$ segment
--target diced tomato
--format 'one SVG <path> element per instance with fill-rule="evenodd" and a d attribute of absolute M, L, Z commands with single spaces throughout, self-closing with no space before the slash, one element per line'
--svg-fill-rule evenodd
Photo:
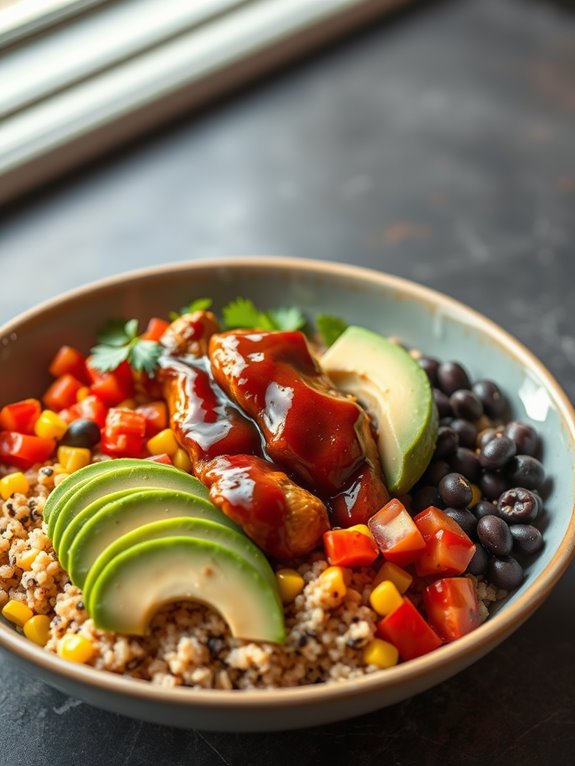
<path fill-rule="evenodd" d="M 77 391 L 84 386 L 77 378 L 70 374 L 64 374 L 53 382 L 44 394 L 43 400 L 49 410 L 58 411 L 72 406 L 77 401 Z"/>
<path fill-rule="evenodd" d="M 101 448 L 104 453 L 117 457 L 141 457 L 144 451 L 146 421 L 143 414 L 126 408 L 113 408 L 108 411 L 104 428 L 102 432 Z"/>
<path fill-rule="evenodd" d="M 440 510 L 434 507 L 430 507 L 416 516 L 414 521 L 425 541 L 425 550 L 416 562 L 416 571 L 419 576 L 446 575 L 459 575 L 465 571 L 475 552 L 475 545 L 456 522 Z"/>
<path fill-rule="evenodd" d="M 27 470 L 35 464 L 44 462 L 50 458 L 53 453 L 57 442 L 53 439 L 49 439 L 8 431 L 2 431 L 0 434 L 0 459 L 7 464 L 13 465 L 22 470 Z"/>
<path fill-rule="evenodd" d="M 162 401 L 155 401 L 137 407 L 135 411 L 143 414 L 146 422 L 146 438 L 150 438 L 168 427 L 168 416 L 166 404 Z"/>
<path fill-rule="evenodd" d="M 83 383 L 89 383 L 90 381 L 86 365 L 86 360 L 83 354 L 72 346 L 63 345 L 57 352 L 50 363 L 49 370 L 50 374 L 57 378 L 69 373 Z"/>
<path fill-rule="evenodd" d="M 472 631 L 481 624 L 478 601 L 475 589 L 470 579 L 463 577 L 452 577 L 438 580 L 429 585 L 424 592 L 424 601 L 426 613 L 430 623 L 443 640 L 450 642 Z"/>
<path fill-rule="evenodd" d="M 166 453 L 162 453 L 160 454 L 151 456 L 145 459 L 147 460 L 168 465 L 173 465 L 173 462 L 170 456 Z"/>
<path fill-rule="evenodd" d="M 34 426 L 40 415 L 42 410 L 42 405 L 37 399 L 27 399 L 16 402 L 7 405 L 0 410 L 0 429 L 8 431 L 14 431 L 23 434 L 34 434 Z"/>
<path fill-rule="evenodd" d="M 169 322 L 161 318 L 154 317 L 149 320 L 148 325 L 145 331 L 140 337 L 144 340 L 159 341 L 170 324 Z"/>
<path fill-rule="evenodd" d="M 402 660 L 410 660 L 428 653 L 442 646 L 442 641 L 408 598 L 404 598 L 401 605 L 378 623 L 377 628 L 377 635 L 393 644 L 397 649 Z"/>
<path fill-rule="evenodd" d="M 58 414 L 68 423 L 78 419 L 87 419 L 96 422 L 99 427 L 103 429 L 108 409 L 104 403 L 96 396 L 90 395 L 75 404 L 71 407 L 60 411 Z"/>
<path fill-rule="evenodd" d="M 401 566 L 411 563 L 425 550 L 425 541 L 413 520 L 401 502 L 396 499 L 392 499 L 368 521 L 368 525 L 380 550 L 386 559 Z"/>
<path fill-rule="evenodd" d="M 376 560 L 379 554 L 378 548 L 370 537 L 356 530 L 342 529 L 328 531 L 322 536 L 327 559 L 332 566 L 357 567 L 370 565 Z"/>

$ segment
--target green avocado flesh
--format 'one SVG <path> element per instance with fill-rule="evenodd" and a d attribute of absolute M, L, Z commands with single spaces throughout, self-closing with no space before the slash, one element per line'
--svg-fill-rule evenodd
<path fill-rule="evenodd" d="M 124 534 L 106 547 L 90 567 L 89 573 L 82 585 L 86 605 L 91 612 L 91 594 L 94 586 L 105 567 L 119 554 L 140 543 L 170 537 L 191 537 L 211 541 L 232 550 L 258 570 L 261 575 L 273 590 L 277 590 L 277 581 L 269 563 L 260 550 L 243 534 L 215 522 L 193 517 L 176 517 L 146 524 Z"/>
<path fill-rule="evenodd" d="M 386 483 L 391 493 L 398 495 L 407 493 L 423 474 L 432 457 L 437 436 L 438 416 L 427 374 L 404 349 L 379 335 L 363 328 L 351 326 L 343 333 L 321 358 L 321 365 L 339 390 L 356 397 L 376 420 L 379 451 Z"/>
<path fill-rule="evenodd" d="M 82 588 L 91 567 L 101 553 L 119 537 L 148 523 L 179 517 L 187 517 L 204 519 L 215 522 L 221 527 L 239 532 L 239 528 L 218 509 L 210 503 L 183 491 L 153 488 L 149 489 L 115 493 L 87 506 L 73 521 L 62 538 L 60 553 L 66 552 L 66 568 L 73 583 Z"/>
<path fill-rule="evenodd" d="M 215 542 L 186 537 L 171 537 L 137 544 L 113 558 L 100 574 L 91 591 L 91 615 L 97 628 L 135 635 L 145 635 L 150 619 L 163 604 L 185 599 L 196 600 L 214 607 L 227 622 L 234 637 L 249 640 L 283 643 L 285 636 L 283 608 L 276 589 L 272 588 L 256 568 L 235 552 Z"/>
<path fill-rule="evenodd" d="M 60 551 L 60 542 L 64 532 L 72 520 L 76 516 L 89 504 L 111 493 L 131 489 L 159 488 L 176 489 L 204 499 L 208 498 L 208 490 L 199 480 L 175 468 L 142 460 L 136 465 L 105 472 L 88 479 L 85 483 L 77 484 L 62 496 L 60 501 L 52 510 L 48 524 L 48 534 L 59 557 L 61 563 L 66 569 L 66 551 Z"/>

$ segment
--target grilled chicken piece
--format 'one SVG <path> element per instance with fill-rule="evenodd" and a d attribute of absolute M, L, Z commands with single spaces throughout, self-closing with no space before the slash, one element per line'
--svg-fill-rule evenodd
<path fill-rule="evenodd" d="M 200 478 L 210 489 L 211 501 L 243 529 L 249 537 L 269 555 L 278 559 L 287 560 L 307 554 L 320 543 L 323 533 L 330 528 L 326 507 L 318 498 L 293 482 L 276 466 L 256 456 L 239 454 L 218 457 L 202 466 L 200 470 Z"/>
<path fill-rule="evenodd" d="M 191 314 L 184 314 L 172 322 L 161 338 L 161 343 L 172 356 L 189 356 L 197 358 L 207 355 L 209 339 L 215 333 L 220 331 L 217 319 L 211 311 L 198 311 Z"/>

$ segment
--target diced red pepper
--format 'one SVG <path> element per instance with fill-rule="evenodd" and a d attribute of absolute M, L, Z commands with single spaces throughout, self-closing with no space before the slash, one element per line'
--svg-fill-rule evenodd
<path fill-rule="evenodd" d="M 149 320 L 148 325 L 145 331 L 140 337 L 144 340 L 159 341 L 166 330 L 170 326 L 169 322 L 161 318 L 154 317 Z"/>
<path fill-rule="evenodd" d="M 413 519 L 425 541 L 425 550 L 416 562 L 416 571 L 419 576 L 446 575 L 459 575 L 465 571 L 475 552 L 475 545 L 456 522 L 440 510 L 431 506 Z"/>
<path fill-rule="evenodd" d="M 76 398 L 78 390 L 83 387 L 83 383 L 71 374 L 64 374 L 53 382 L 44 394 L 43 400 L 47 408 L 56 412 L 69 407 L 76 403 Z"/>
<path fill-rule="evenodd" d="M 162 453 L 160 454 L 151 456 L 146 458 L 147 460 L 168 465 L 173 465 L 173 462 L 170 456 L 166 453 Z"/>
<path fill-rule="evenodd" d="M 90 365 L 90 356 L 87 360 L 87 367 L 89 375 L 92 381 L 90 391 L 109 407 L 113 407 L 132 397 L 134 392 L 134 387 L 132 370 L 127 362 L 122 362 L 115 370 L 103 373 Z"/>
<path fill-rule="evenodd" d="M 162 401 L 154 401 L 137 407 L 136 412 L 142 413 L 146 422 L 146 438 L 150 438 L 168 427 L 168 416 L 166 404 Z"/>
<path fill-rule="evenodd" d="M 472 631 L 481 624 L 478 601 L 475 588 L 470 579 L 463 577 L 452 577 L 438 580 L 429 585 L 424 592 L 424 601 L 426 613 L 430 623 L 443 640 L 450 642 Z"/>
<path fill-rule="evenodd" d="M 342 529 L 327 531 L 323 536 L 324 547 L 328 561 L 332 566 L 357 567 L 371 565 L 377 558 L 380 552 L 372 539 L 366 535 L 356 530 Z"/>
<path fill-rule="evenodd" d="M 34 434 L 34 426 L 40 415 L 42 410 L 42 405 L 37 399 L 27 399 L 16 402 L 7 405 L 0 410 L 0 429 L 8 431 L 14 431 L 23 434 Z"/>
<path fill-rule="evenodd" d="M 58 414 L 65 422 L 70 423 L 78 419 L 86 419 L 94 421 L 101 429 L 104 426 L 108 409 L 104 403 L 97 396 L 91 395 L 70 407 L 60 411 Z"/>
<path fill-rule="evenodd" d="M 386 559 L 400 566 L 404 566 L 414 561 L 426 549 L 425 541 L 413 520 L 401 502 L 396 499 L 392 499 L 368 521 L 368 525 L 380 550 Z"/>
<path fill-rule="evenodd" d="M 79 351 L 72 346 L 63 345 L 57 352 L 50 363 L 49 370 L 50 374 L 57 378 L 67 374 L 69 374 L 86 384 L 90 382 L 90 378 L 87 370 L 85 356 Z"/>
<path fill-rule="evenodd" d="M 8 431 L 2 431 L 0 434 L 0 460 L 5 463 L 16 467 L 22 470 L 27 470 L 35 464 L 44 462 L 49 459 L 52 455 L 56 446 L 56 440 L 50 439 Z"/>
<path fill-rule="evenodd" d="M 378 623 L 377 628 L 377 635 L 393 644 L 397 649 L 402 660 L 406 661 L 426 654 L 442 646 L 442 641 L 408 598 L 404 598 L 401 605 Z"/>
<path fill-rule="evenodd" d="M 111 408 L 108 413 L 102 435 L 101 448 L 104 453 L 117 457 L 141 457 L 144 451 L 146 421 L 143 414 L 126 408 Z"/>

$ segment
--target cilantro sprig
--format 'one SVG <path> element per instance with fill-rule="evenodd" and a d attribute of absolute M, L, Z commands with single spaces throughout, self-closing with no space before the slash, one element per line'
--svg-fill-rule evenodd
<path fill-rule="evenodd" d="M 170 321 L 174 321 L 184 314 L 189 314 L 198 311 L 208 310 L 212 305 L 214 301 L 210 298 L 198 298 L 193 300 L 190 304 L 181 308 L 179 312 L 173 311 L 169 312 L 169 317 Z"/>
<path fill-rule="evenodd" d="M 122 362 L 127 361 L 134 371 L 143 371 L 149 373 L 153 373 L 157 366 L 162 350 L 160 342 L 142 339 L 138 333 L 138 322 L 135 318 L 128 321 L 122 320 L 111 320 L 97 336 L 99 343 L 91 349 L 92 357 L 90 361 L 91 366 L 103 372 L 116 369 Z"/>
<path fill-rule="evenodd" d="M 251 300 L 240 297 L 225 306 L 222 311 L 223 321 L 226 329 L 258 329 L 271 331 L 276 330 L 288 331 L 302 329 L 306 324 L 306 318 L 298 307 L 284 307 L 267 311 L 260 311 Z"/>
<path fill-rule="evenodd" d="M 348 324 L 342 319 L 334 315 L 326 314 L 320 314 L 316 316 L 315 321 L 316 326 L 321 339 L 326 346 L 331 346 L 347 328 Z"/>

